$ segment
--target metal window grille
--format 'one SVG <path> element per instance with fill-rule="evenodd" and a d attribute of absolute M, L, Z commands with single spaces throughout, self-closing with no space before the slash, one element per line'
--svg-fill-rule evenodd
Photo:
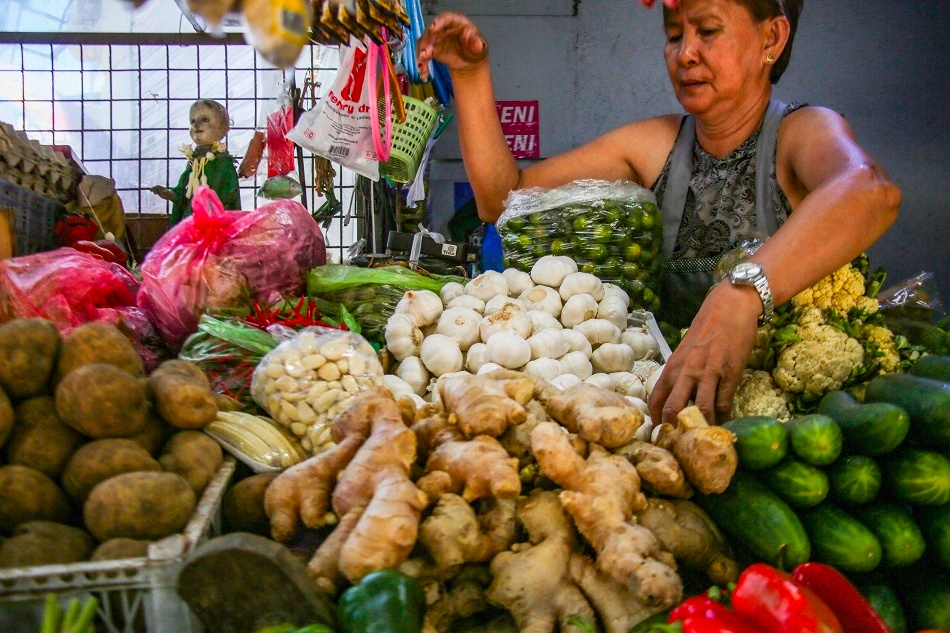
<path fill-rule="evenodd" d="M 191 104 L 198 98 L 216 99 L 228 109 L 233 124 L 226 140 L 230 153 L 241 159 L 255 130 L 273 108 L 280 71 L 270 68 L 238 34 L 217 39 L 201 35 L 160 34 L 0 33 L 0 118 L 43 144 L 69 145 L 90 173 L 113 178 L 127 215 L 156 218 L 170 213 L 170 204 L 148 191 L 153 185 L 174 186 L 186 165 L 178 147 L 190 143 L 188 113 Z M 343 208 L 326 231 L 329 259 L 340 262 L 347 248 L 358 239 L 359 210 L 353 201 L 356 174 L 337 165 L 334 191 Z M 242 208 L 251 210 L 267 202 L 256 195 L 267 175 L 264 163 L 255 178 L 240 181 Z M 304 202 L 310 210 L 320 207 L 324 200 L 314 188 L 314 160 L 304 151 Z M 336 70 L 320 67 L 321 48 L 311 45 L 302 54 L 294 74 L 299 87 L 307 70 Z M 142 238 L 133 226 L 133 236 L 140 244 Z"/>

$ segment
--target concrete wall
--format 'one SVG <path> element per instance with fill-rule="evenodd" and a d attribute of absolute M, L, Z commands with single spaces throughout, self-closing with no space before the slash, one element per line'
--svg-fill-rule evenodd
<path fill-rule="evenodd" d="M 881 162 L 902 189 L 904 200 L 899 220 L 871 250 L 872 262 L 886 266 L 892 282 L 925 270 L 935 272 L 946 308 L 950 313 L 950 263 L 947 226 L 950 221 L 950 87 L 950 3 L 945 0 L 808 0 L 802 15 L 791 64 L 775 93 L 777 98 L 833 107 L 847 118 L 861 144 Z M 576 17 L 562 15 L 565 2 L 550 0 L 546 3 L 522 1 L 526 15 L 497 15 L 499 6 L 522 7 L 511 0 L 441 0 L 443 8 L 468 10 L 490 40 L 497 99 L 540 99 L 542 155 L 549 155 L 584 142 L 628 120 L 681 111 L 669 85 L 662 59 L 663 36 L 659 9 L 645 10 L 636 0 L 578 0 Z M 464 173 L 453 159 L 458 157 L 457 139 L 449 133 L 436 148 L 433 176 L 438 209 L 452 203 L 440 181 L 464 180 Z"/>

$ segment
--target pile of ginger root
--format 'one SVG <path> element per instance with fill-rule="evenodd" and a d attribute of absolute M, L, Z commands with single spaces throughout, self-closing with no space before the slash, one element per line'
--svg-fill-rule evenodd
<path fill-rule="evenodd" d="M 421 407 L 378 386 L 363 392 L 330 424 L 334 446 L 278 475 L 265 491 L 265 506 L 274 540 L 287 542 L 304 527 L 330 529 L 308 565 L 319 587 L 334 595 L 374 570 L 397 569 L 420 580 L 427 594 L 426 632 L 463 631 L 493 615 L 498 619 L 482 630 L 517 630 L 530 633 L 577 632 L 570 616 L 582 616 L 606 633 L 625 633 L 640 621 L 679 602 L 683 594 L 678 564 L 694 569 L 720 584 L 735 580 L 736 564 L 719 528 L 689 499 L 695 492 L 722 492 L 735 470 L 734 436 L 696 422 L 694 407 L 681 412 L 680 423 L 664 430 L 662 447 L 634 439 L 644 415 L 621 395 L 584 383 L 563 391 L 518 371 L 500 370 L 483 375 L 460 374 L 437 381 L 435 401 Z"/>

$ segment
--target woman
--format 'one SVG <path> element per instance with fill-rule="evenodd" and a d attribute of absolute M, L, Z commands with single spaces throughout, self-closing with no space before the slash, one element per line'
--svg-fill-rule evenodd
<path fill-rule="evenodd" d="M 628 123 L 573 150 L 521 169 L 508 150 L 495 111 L 487 43 L 468 17 L 446 13 L 435 19 L 418 43 L 420 71 L 434 58 L 451 70 L 463 158 L 483 220 L 496 221 L 509 190 L 526 187 L 556 187 L 580 178 L 627 179 L 654 190 L 664 216 L 664 254 L 669 282 L 663 302 L 679 310 L 680 322 L 690 327 L 654 389 L 649 406 L 654 419 L 669 422 L 692 400 L 710 420 L 730 413 L 733 396 L 754 345 L 758 321 L 784 302 L 857 256 L 877 240 L 895 220 L 902 196 L 885 172 L 857 143 L 848 124 L 837 113 L 821 107 L 770 106 L 772 87 L 788 64 L 802 0 L 681 0 L 664 5 L 665 59 L 673 91 L 688 116 L 669 115 Z M 761 268 L 734 270 L 731 280 L 710 288 L 712 268 L 720 255 L 757 232 L 775 234 L 748 260 Z"/>

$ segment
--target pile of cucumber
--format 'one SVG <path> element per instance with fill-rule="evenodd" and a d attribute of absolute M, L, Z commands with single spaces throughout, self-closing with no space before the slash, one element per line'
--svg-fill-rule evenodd
<path fill-rule="evenodd" d="M 696 501 L 755 558 L 788 569 L 807 560 L 821 561 L 849 574 L 883 611 L 894 613 L 893 630 L 905 630 L 899 604 L 886 598 L 899 595 L 913 625 L 920 629 L 950 627 L 950 357 L 932 355 L 921 358 L 908 373 L 876 376 L 867 386 L 864 404 L 842 390 L 824 395 L 816 414 L 796 418 L 784 424 L 766 415 L 737 419 L 723 425 L 736 434 L 740 468 L 728 490 L 720 495 L 700 496 Z"/>

